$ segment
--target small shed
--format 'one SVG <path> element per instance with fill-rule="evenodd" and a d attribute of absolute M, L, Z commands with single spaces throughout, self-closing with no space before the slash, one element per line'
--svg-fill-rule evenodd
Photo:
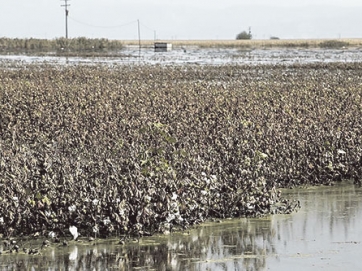
<path fill-rule="evenodd" d="M 154 45 L 155 52 L 167 52 L 172 50 L 172 45 L 171 43 L 159 42 L 155 42 Z"/>

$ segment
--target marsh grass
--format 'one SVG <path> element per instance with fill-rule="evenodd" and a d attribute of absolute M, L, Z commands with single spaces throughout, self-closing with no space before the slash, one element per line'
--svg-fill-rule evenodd
<path fill-rule="evenodd" d="M 327 40 L 322 42 L 318 45 L 322 48 L 327 48 L 334 49 L 345 48 L 349 46 L 351 44 L 347 41 L 337 40 Z"/>
<path fill-rule="evenodd" d="M 59 38 L 50 40 L 44 39 L 36 39 L 32 38 L 26 39 L 12 39 L 2 37 L 4 38 L 0 38 L 0 53 L 5 54 L 17 53 L 30 54 L 44 54 L 69 55 L 80 54 L 86 56 L 91 56 L 99 54 L 106 55 L 110 53 L 119 51 L 123 48 L 123 44 L 121 41 L 117 41 L 105 39 L 91 39 L 83 37 L 69 39 Z"/>
<path fill-rule="evenodd" d="M 362 47 L 362 39 L 340 39 L 336 40 L 322 39 L 284 39 L 257 40 L 252 40 L 163 40 L 162 42 L 172 43 L 174 47 L 175 46 L 197 46 L 201 48 L 249 48 L 253 49 L 272 48 L 336 48 L 344 46 L 350 48 Z M 125 45 L 138 45 L 138 41 L 130 40 L 126 40 L 122 42 Z M 141 42 L 142 46 L 152 46 L 154 42 L 153 40 L 146 40 Z M 336 45 L 344 44 L 341 46 L 336 47 Z"/>
<path fill-rule="evenodd" d="M 11 38 L 0 38 L 0 54 L 18 54 L 45 55 L 72 56 L 74 55 L 87 57 L 100 56 L 119 56 L 122 49 L 126 46 L 139 46 L 139 40 L 119 40 L 97 39 L 92 39 L 81 37 L 69 39 L 59 38 L 50 40 L 42 39 L 12 39 Z M 163 40 L 162 42 L 172 43 L 174 48 L 193 46 L 201 48 L 224 48 L 247 49 L 292 48 L 298 49 L 315 48 L 329 49 L 348 48 L 357 48 L 362 47 L 362 39 L 340 39 L 336 40 L 314 39 L 291 39 L 281 40 L 272 39 L 268 40 Z M 142 48 L 153 48 L 155 40 L 143 40 L 141 43 Z"/>

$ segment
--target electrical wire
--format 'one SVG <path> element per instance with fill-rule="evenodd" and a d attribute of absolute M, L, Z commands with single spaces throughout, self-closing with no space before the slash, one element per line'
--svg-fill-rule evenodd
<path fill-rule="evenodd" d="M 119 25 L 107 26 L 105 26 L 95 25 L 84 22 L 81 21 L 74 18 L 70 16 L 68 16 L 70 19 L 80 24 L 82 24 L 90 27 L 99 28 L 118 28 L 127 26 L 133 24 L 137 23 L 137 19 L 136 21 L 129 22 L 124 24 Z"/>
<path fill-rule="evenodd" d="M 140 21 L 140 25 L 151 31 L 155 31 L 156 30 L 152 29 L 149 27 L 145 25 L 141 22 Z"/>

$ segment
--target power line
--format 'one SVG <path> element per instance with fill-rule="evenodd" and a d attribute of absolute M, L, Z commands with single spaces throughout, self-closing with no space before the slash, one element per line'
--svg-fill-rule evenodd
<path fill-rule="evenodd" d="M 156 30 L 152 29 L 144 24 L 143 23 L 139 23 L 148 30 L 153 32 L 154 34 L 154 40 L 156 40 Z"/>
<path fill-rule="evenodd" d="M 98 28 L 108 29 L 115 28 L 119 28 L 134 24 L 136 24 L 137 22 L 138 28 L 138 37 L 140 40 L 140 26 L 142 26 L 148 30 L 154 32 L 154 37 L 156 40 L 156 30 L 152 29 L 144 24 L 139 21 L 141 20 L 135 20 L 127 23 L 116 25 L 107 25 L 109 26 L 103 25 L 96 25 L 85 22 L 77 19 L 73 17 L 68 14 L 67 17 L 68 17 L 73 21 L 79 24 L 81 24 L 89 27 Z M 63 1 L 71 1 L 69 0 L 60 0 Z"/>
<path fill-rule="evenodd" d="M 90 27 L 99 28 L 118 28 L 126 26 L 137 23 L 137 20 L 129 22 L 124 24 L 118 25 L 107 26 L 95 25 L 84 22 L 76 19 L 70 16 L 69 17 L 70 19 L 80 24 L 82 24 Z"/>
<path fill-rule="evenodd" d="M 141 25 L 147 29 L 151 31 L 155 31 L 156 30 L 152 29 L 144 24 L 140 22 Z"/>

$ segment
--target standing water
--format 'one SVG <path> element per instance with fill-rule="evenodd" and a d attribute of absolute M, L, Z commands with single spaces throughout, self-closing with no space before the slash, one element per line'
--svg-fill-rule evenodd
<path fill-rule="evenodd" d="M 0 55 L 0 64 L 3 66 L 21 65 L 20 66 L 37 63 L 42 63 L 58 65 L 76 65 L 80 64 L 87 65 L 94 65 L 101 64 L 112 65 L 135 64 L 185 65 L 193 64 L 200 65 L 249 64 L 257 65 L 262 64 L 292 64 L 296 63 L 301 64 L 311 63 L 352 62 L 362 62 L 362 49 L 358 48 L 354 49 L 289 49 L 282 48 L 268 49 L 250 49 L 220 48 L 207 48 L 189 47 L 187 49 L 176 48 L 170 52 L 154 52 L 153 48 L 143 48 L 140 56 L 138 46 L 135 47 L 127 47 L 119 52 L 119 56 L 115 57 L 80 57 L 73 56 L 69 57 L 59 56 L 38 56 L 16 55 Z"/>
<path fill-rule="evenodd" d="M 299 212 L 288 215 L 275 215 L 257 219 L 250 219 L 244 218 L 203 224 L 187 232 L 179 233 L 173 233 L 168 236 L 156 236 L 144 238 L 124 245 L 119 244 L 119 239 L 112 239 L 89 242 L 86 238 L 82 241 L 70 241 L 68 246 L 53 244 L 45 248 L 39 248 L 39 255 L 30 255 L 20 252 L 11 254 L 5 251 L 3 244 L 0 245 L 0 270 L 276 270 L 280 271 L 287 270 L 299 271 L 297 270 L 360 270 L 362 266 L 360 258 L 362 254 L 362 229 L 359 223 L 362 219 L 362 189 L 349 184 L 340 184 L 330 187 L 316 187 L 305 189 L 297 189 L 285 191 L 284 196 L 299 199 L 302 206 Z M 35 241 L 27 239 L 28 244 Z"/>

